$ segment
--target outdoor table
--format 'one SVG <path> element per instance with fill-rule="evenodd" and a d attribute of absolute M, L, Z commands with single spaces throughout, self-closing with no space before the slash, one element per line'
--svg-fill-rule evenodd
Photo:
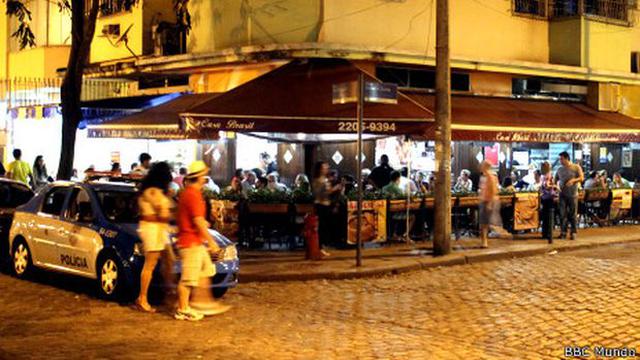
<path fill-rule="evenodd" d="M 240 225 L 243 229 L 243 233 L 246 237 L 245 241 L 251 246 L 257 245 L 256 238 L 262 238 L 267 244 L 270 250 L 272 247 L 272 239 L 275 237 L 281 239 L 286 236 L 290 240 L 293 233 L 293 218 L 292 213 L 295 209 L 291 204 L 285 203 L 274 203 L 270 204 L 264 203 L 249 203 L 245 205 L 241 223 Z"/>
<path fill-rule="evenodd" d="M 425 230 L 426 216 L 425 202 L 423 198 L 419 198 L 413 197 L 408 207 L 411 215 L 415 216 L 414 222 L 409 234 L 415 238 L 424 239 L 426 236 Z M 406 214 L 408 199 L 396 199 L 394 200 L 388 200 L 387 205 L 387 235 L 391 236 L 394 229 L 394 221 L 402 221 L 407 222 L 404 220 L 393 220 L 393 213 L 402 213 Z"/>

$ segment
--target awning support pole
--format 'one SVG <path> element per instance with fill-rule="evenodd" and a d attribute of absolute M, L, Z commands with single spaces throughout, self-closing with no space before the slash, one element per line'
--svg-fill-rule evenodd
<path fill-rule="evenodd" d="M 364 184 L 362 182 L 362 153 L 363 149 L 362 142 L 363 118 L 364 98 L 364 82 L 363 73 L 360 71 L 358 78 L 358 90 L 357 117 L 357 185 L 357 208 L 356 231 L 357 248 L 356 251 L 356 266 L 359 267 L 362 265 L 362 250 L 361 227 L 363 193 Z"/>

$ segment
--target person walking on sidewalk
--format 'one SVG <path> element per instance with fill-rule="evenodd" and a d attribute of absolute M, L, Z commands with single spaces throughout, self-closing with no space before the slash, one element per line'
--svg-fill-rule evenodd
<path fill-rule="evenodd" d="M 34 177 L 31 166 L 25 161 L 21 160 L 22 156 L 22 153 L 20 149 L 13 149 L 13 156 L 15 160 L 8 165 L 7 170 L 7 176 L 8 178 L 16 181 L 21 182 L 27 185 L 32 185 L 34 182 Z"/>
<path fill-rule="evenodd" d="M 499 206 L 500 204 L 498 196 L 498 179 L 496 174 L 491 169 L 491 164 L 487 161 L 483 161 L 480 166 L 480 170 L 482 174 L 479 184 L 480 210 L 479 220 L 481 233 L 482 248 L 488 248 L 488 237 L 491 224 L 492 225 L 498 225 L 495 219 L 499 217 Z"/>
<path fill-rule="evenodd" d="M 558 157 L 561 163 L 560 168 L 556 171 L 555 179 L 560 190 L 559 199 L 559 208 L 561 220 L 561 233 L 559 238 L 563 239 L 567 237 L 568 223 L 570 226 L 570 239 L 575 241 L 577 229 L 577 221 L 578 189 L 578 185 L 584 181 L 584 175 L 581 167 L 570 160 L 570 155 L 566 152 L 561 152 Z"/>
<path fill-rule="evenodd" d="M 182 264 L 182 272 L 178 287 L 178 307 L 174 315 L 175 319 L 197 321 L 203 318 L 203 314 L 191 308 L 189 302 L 192 289 L 196 288 L 202 278 L 210 278 L 216 273 L 210 254 L 219 254 L 221 250 L 209 232 L 209 223 L 205 220 L 206 214 L 206 206 L 202 193 L 202 189 L 205 184 L 209 169 L 203 161 L 196 161 L 190 165 L 184 180 L 185 188 L 179 197 L 177 217 L 177 223 L 179 231 L 177 244 Z M 208 313 L 212 315 L 227 311 L 230 307 L 216 303 L 209 307 Z"/>
<path fill-rule="evenodd" d="M 551 165 L 548 161 L 544 161 L 541 166 L 541 180 L 540 193 L 542 208 L 542 214 L 541 218 L 542 222 L 542 237 L 547 240 L 551 244 L 553 240 L 554 214 L 555 202 L 557 195 L 557 187 L 554 183 Z"/>
<path fill-rule="evenodd" d="M 138 309 L 145 312 L 155 312 L 148 302 L 147 295 L 153 272 L 160 258 L 163 258 L 163 276 L 165 284 L 170 285 L 172 281 L 173 255 L 169 241 L 169 223 L 173 206 L 173 202 L 169 196 L 169 185 L 172 180 L 171 167 L 164 161 L 153 165 L 149 172 L 142 182 L 138 202 L 141 215 L 138 232 L 143 244 L 145 258 L 140 281 L 140 292 L 135 304 Z"/>

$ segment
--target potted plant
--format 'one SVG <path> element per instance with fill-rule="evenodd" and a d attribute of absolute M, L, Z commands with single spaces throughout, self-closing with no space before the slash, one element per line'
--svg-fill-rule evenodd
<path fill-rule="evenodd" d="M 310 191 L 306 191 L 302 189 L 295 189 L 291 194 L 291 199 L 296 209 L 296 213 L 301 214 L 305 214 L 314 212 L 314 199 L 313 195 Z"/>
<path fill-rule="evenodd" d="M 247 196 L 249 212 L 252 213 L 278 213 L 280 214 L 288 212 L 291 201 L 291 196 L 288 192 L 282 191 L 270 191 L 265 189 L 261 189 L 250 193 Z"/>

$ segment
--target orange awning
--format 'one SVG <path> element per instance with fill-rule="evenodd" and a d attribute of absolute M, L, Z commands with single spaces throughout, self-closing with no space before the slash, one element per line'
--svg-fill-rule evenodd
<path fill-rule="evenodd" d="M 578 143 L 593 142 L 640 142 L 640 121 L 618 113 L 597 111 L 584 104 L 578 103 L 542 100 L 453 95 L 452 100 L 452 139 L 459 141 L 521 142 L 574 142 Z M 430 94 L 420 94 L 410 93 L 409 96 L 427 108 L 435 109 L 435 96 Z M 434 134 L 431 130 L 423 136 L 433 140 Z"/>

